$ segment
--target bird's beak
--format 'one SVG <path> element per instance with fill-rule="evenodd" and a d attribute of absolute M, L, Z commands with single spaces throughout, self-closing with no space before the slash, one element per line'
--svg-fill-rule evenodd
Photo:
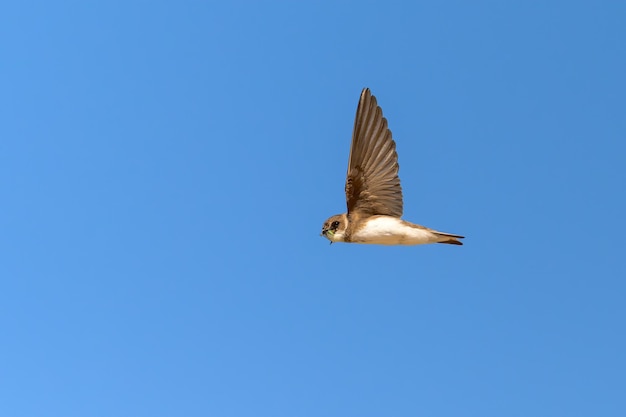
<path fill-rule="evenodd" d="M 331 246 L 333 242 L 332 240 L 328 238 L 327 234 L 330 232 L 329 229 L 323 229 L 321 234 L 320 236 L 326 237 L 330 242 Z M 331 235 L 332 237 L 332 234 Z"/>

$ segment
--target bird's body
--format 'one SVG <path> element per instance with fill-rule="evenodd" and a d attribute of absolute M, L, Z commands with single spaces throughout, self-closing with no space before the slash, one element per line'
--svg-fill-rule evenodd
<path fill-rule="evenodd" d="M 436 231 L 423 226 L 411 223 L 395 217 L 383 215 L 376 215 L 368 218 L 362 221 L 347 222 L 348 226 L 344 230 L 331 233 L 326 232 L 326 237 L 332 242 L 339 242 L 369 244 L 392 245 L 414 245 L 434 243 L 447 243 L 461 245 L 462 243 L 457 240 L 460 236 Z"/>
<path fill-rule="evenodd" d="M 330 217 L 323 225 L 322 235 L 333 242 L 391 245 L 413 245 L 433 243 L 443 243 L 461 245 L 460 240 L 463 236 L 441 232 L 408 222 L 401 219 L 403 209 L 402 192 L 398 175 L 399 169 L 395 145 L 382 112 L 370 90 L 366 88 L 362 92 L 357 110 L 350 154 L 345 188 L 348 212 Z"/>

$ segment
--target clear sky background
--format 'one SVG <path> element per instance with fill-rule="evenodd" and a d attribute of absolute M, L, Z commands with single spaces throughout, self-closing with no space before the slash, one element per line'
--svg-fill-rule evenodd
<path fill-rule="evenodd" d="M 432 417 L 624 416 L 626 412 L 626 89 L 626 4 L 615 1 L 523 1 L 342 2 L 44 1 L 6 2 L 0 9 L 0 416 L 15 417 L 166 416 L 267 417 L 425 416 Z M 467 236 L 464 246 L 381 247 L 330 243 L 318 235 L 325 218 L 345 211 L 344 181 L 356 105 L 362 88 L 371 87 L 384 111 L 397 144 L 407 220 Z"/>

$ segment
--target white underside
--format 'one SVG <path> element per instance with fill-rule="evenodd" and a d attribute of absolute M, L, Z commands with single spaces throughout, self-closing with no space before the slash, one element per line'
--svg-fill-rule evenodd
<path fill-rule="evenodd" d="M 381 216 L 367 220 L 366 225 L 356 233 L 352 235 L 352 241 L 356 243 L 392 245 L 411 245 L 435 243 L 441 240 L 439 236 L 426 230 L 412 227 L 406 225 L 398 218 L 386 216 Z"/>

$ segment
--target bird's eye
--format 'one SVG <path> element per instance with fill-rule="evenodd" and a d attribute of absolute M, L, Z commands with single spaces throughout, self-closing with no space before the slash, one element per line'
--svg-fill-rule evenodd
<path fill-rule="evenodd" d="M 339 222 L 338 221 L 334 221 L 331 226 L 331 228 L 335 229 L 339 226 Z"/>

